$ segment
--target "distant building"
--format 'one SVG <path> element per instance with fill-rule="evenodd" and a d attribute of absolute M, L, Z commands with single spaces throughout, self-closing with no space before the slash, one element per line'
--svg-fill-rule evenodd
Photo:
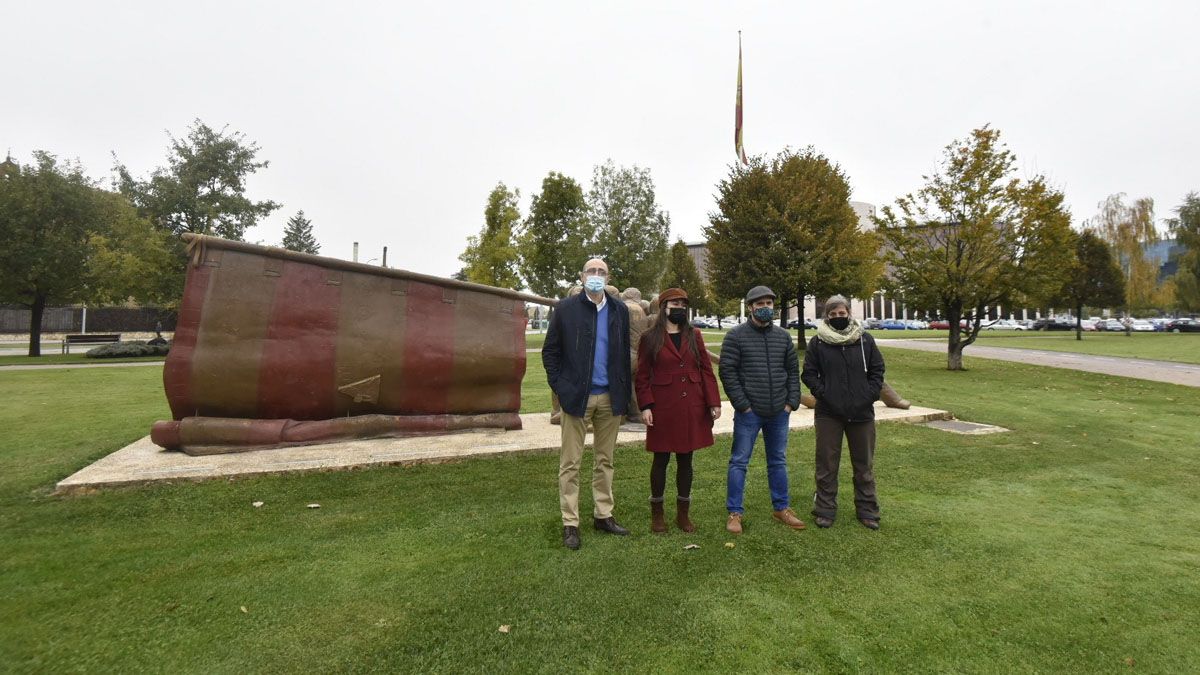
<path fill-rule="evenodd" d="M 1144 245 L 1143 252 L 1147 259 L 1154 263 L 1158 268 L 1158 282 L 1161 283 L 1175 274 L 1178 270 L 1178 259 L 1185 251 L 1184 247 L 1175 239 L 1164 239 L 1152 244 Z"/>
<path fill-rule="evenodd" d="M 698 271 L 702 282 L 707 286 L 709 282 L 707 251 L 707 245 L 704 240 L 699 242 L 694 242 L 686 243 L 689 253 Z"/>

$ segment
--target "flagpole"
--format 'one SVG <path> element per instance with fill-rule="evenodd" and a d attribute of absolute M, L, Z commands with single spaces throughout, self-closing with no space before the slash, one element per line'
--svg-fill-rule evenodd
<path fill-rule="evenodd" d="M 739 161 L 744 165 L 750 165 L 745 154 L 743 140 L 743 100 L 742 67 L 742 51 L 741 32 L 739 29 L 738 34 L 738 67 L 736 97 L 735 112 L 735 153 Z"/>

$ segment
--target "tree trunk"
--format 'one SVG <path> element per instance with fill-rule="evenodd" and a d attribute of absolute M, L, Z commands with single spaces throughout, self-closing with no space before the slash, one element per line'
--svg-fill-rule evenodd
<path fill-rule="evenodd" d="M 803 315 L 804 299 L 805 295 L 803 285 L 798 285 L 796 298 L 798 311 L 798 320 L 799 324 L 797 330 L 798 340 L 797 351 L 805 351 L 807 342 L 805 331 L 805 324 Z"/>
<path fill-rule="evenodd" d="M 961 327 L 960 322 L 962 310 L 960 306 L 951 306 L 946 308 L 946 313 L 949 324 L 949 335 L 947 349 L 947 369 L 953 371 L 963 371 L 962 360 L 963 345 L 961 338 Z"/>
<path fill-rule="evenodd" d="M 1082 329 L 1081 324 L 1082 304 L 1076 306 L 1076 340 L 1082 340 Z"/>
<path fill-rule="evenodd" d="M 39 294 L 34 296 L 33 304 L 30 307 L 31 311 L 30 330 L 30 338 L 28 354 L 29 357 L 40 357 L 41 324 L 46 303 L 46 297 Z"/>

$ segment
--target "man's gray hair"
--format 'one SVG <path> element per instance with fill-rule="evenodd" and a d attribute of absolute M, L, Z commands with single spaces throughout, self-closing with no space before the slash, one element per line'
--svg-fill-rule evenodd
<path fill-rule="evenodd" d="M 849 312 L 850 308 L 850 303 L 848 299 L 838 293 L 826 299 L 824 306 L 823 311 L 827 317 L 831 310 L 839 306 L 844 306 Z"/>

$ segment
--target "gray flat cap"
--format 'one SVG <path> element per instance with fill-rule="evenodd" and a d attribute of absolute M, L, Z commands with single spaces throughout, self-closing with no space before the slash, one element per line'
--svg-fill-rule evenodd
<path fill-rule="evenodd" d="M 749 291 L 745 297 L 745 301 L 747 304 L 751 304 L 758 299 L 765 297 L 769 297 L 773 299 L 777 299 L 776 294 L 767 286 L 760 285 L 753 288 Z"/>

